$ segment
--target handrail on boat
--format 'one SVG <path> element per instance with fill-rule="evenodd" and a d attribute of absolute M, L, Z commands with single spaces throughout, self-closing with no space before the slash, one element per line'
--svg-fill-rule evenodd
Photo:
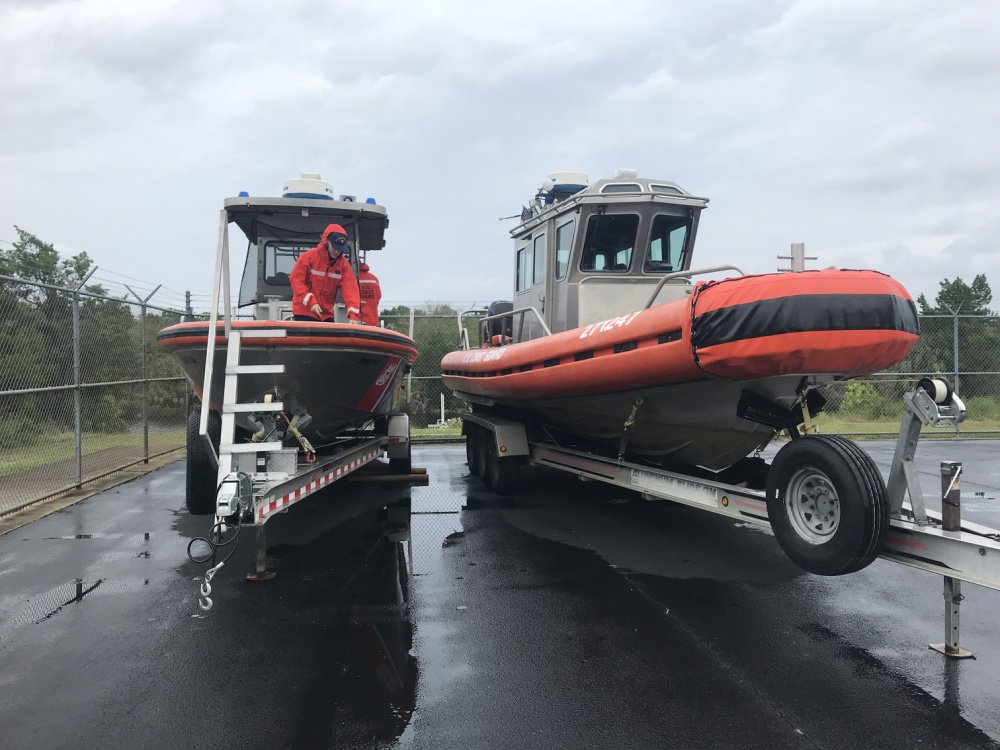
<path fill-rule="evenodd" d="M 536 319 L 546 336 L 551 335 L 551 331 L 545 322 L 539 310 L 532 306 L 519 308 L 506 312 L 484 318 L 481 322 L 485 323 L 491 320 L 519 315 L 518 335 L 513 337 L 515 342 L 521 341 L 522 337 L 525 319 L 525 315 L 529 312 L 533 313 Z"/>
<path fill-rule="evenodd" d="M 468 332 L 464 324 L 465 317 L 481 314 L 486 311 L 482 308 L 470 308 L 459 312 L 457 319 L 459 334 L 459 347 L 463 350 L 467 350 L 471 348 L 468 336 Z"/>
<path fill-rule="evenodd" d="M 690 277 L 694 275 L 718 272 L 728 270 L 733 270 L 737 272 L 742 276 L 746 275 L 740 268 L 733 265 L 724 265 L 692 270 L 690 269 L 666 274 L 660 278 L 652 294 L 643 309 L 648 309 L 653 303 L 667 281 L 677 278 L 683 278 Z"/>
<path fill-rule="evenodd" d="M 485 341 L 485 326 L 488 322 L 518 316 L 517 336 L 513 336 L 513 325 L 511 330 L 513 342 L 518 342 L 522 340 L 524 327 L 525 317 L 528 313 L 532 313 L 546 336 L 551 335 L 551 331 L 547 325 L 538 309 L 532 306 L 528 306 L 483 317 L 479 320 L 482 337 Z M 463 323 L 464 318 L 483 311 L 476 308 L 471 308 L 459 313 L 458 320 L 460 343 L 460 348 L 464 350 L 472 348 L 468 336 L 468 332 Z"/>

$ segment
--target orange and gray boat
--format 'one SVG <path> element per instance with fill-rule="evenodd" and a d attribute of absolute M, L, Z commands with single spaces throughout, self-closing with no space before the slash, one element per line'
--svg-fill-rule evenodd
<path fill-rule="evenodd" d="M 241 365 L 286 365 L 281 373 L 244 374 L 239 381 L 238 401 L 257 401 L 267 394 L 274 394 L 288 405 L 289 413 L 307 412 L 311 419 L 301 430 L 317 447 L 332 440 L 346 427 L 362 423 L 390 412 L 394 391 L 407 367 L 416 361 L 416 343 L 406 335 L 384 328 L 351 324 L 277 320 L 237 321 L 232 322 L 233 329 L 243 334 Z M 210 324 L 204 321 L 178 324 L 164 329 L 157 335 L 158 346 L 175 357 L 201 398 Z M 227 350 L 224 326 L 220 322 L 216 328 L 211 410 L 221 412 Z M 258 338 L 245 335 L 256 330 L 267 331 L 282 330 L 286 335 L 274 338 Z M 239 427 L 254 433 L 258 427 L 245 415 Z"/>
<path fill-rule="evenodd" d="M 514 301 L 492 303 L 480 325 L 477 346 L 465 346 L 446 355 L 441 362 L 444 383 L 477 410 L 529 418 L 538 430 L 552 431 L 654 461 L 723 470 L 766 445 L 780 428 L 795 429 L 823 407 L 822 385 L 883 370 L 903 360 L 920 337 L 914 303 L 902 284 L 877 271 L 832 269 L 746 276 L 733 266 L 697 269 L 691 264 L 700 212 L 708 204 L 671 181 L 646 179 L 625 171 L 591 185 L 580 173 L 557 173 L 548 179 L 512 233 L 515 241 Z M 692 283 L 693 276 L 727 271 L 740 275 Z"/>
<path fill-rule="evenodd" d="M 312 173 L 286 182 L 280 197 L 256 197 L 243 193 L 224 201 L 225 224 L 235 223 L 247 238 L 247 256 L 240 286 L 239 308 L 252 312 L 252 320 L 232 320 L 232 330 L 241 333 L 240 374 L 235 402 L 281 401 L 286 420 L 296 418 L 296 427 L 316 449 L 337 439 L 343 430 L 387 415 L 403 375 L 416 359 L 417 346 L 411 337 L 382 327 L 349 324 L 342 300 L 335 305 L 336 322 L 293 321 L 289 275 L 299 255 L 316 244 L 328 223 L 339 223 L 348 232 L 348 256 L 356 274 L 367 253 L 384 249 L 387 210 L 370 198 L 362 203 L 353 196 L 335 196 L 330 185 Z M 175 357 L 198 394 L 202 396 L 211 323 L 205 321 L 181 323 L 159 331 L 157 345 Z M 224 324 L 216 324 L 210 391 L 210 424 L 219 423 L 226 375 L 227 353 Z M 263 428 L 259 415 L 239 410 L 235 415 L 235 427 L 247 434 L 257 433 Z M 189 431 L 197 434 L 197 414 L 190 416 Z M 274 336 L 256 337 L 254 331 L 272 332 Z"/>

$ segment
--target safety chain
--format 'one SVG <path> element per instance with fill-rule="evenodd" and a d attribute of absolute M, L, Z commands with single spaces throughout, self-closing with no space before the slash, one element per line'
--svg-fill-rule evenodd
<path fill-rule="evenodd" d="M 200 587 L 200 597 L 198 602 L 200 609 L 207 612 L 213 607 L 213 601 L 210 596 L 212 590 L 211 581 L 216 573 L 222 568 L 225 563 L 221 562 L 206 571 L 203 582 Z"/>

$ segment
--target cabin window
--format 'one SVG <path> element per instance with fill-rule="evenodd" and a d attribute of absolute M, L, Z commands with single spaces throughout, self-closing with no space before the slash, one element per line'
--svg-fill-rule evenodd
<path fill-rule="evenodd" d="M 610 183 L 601 188 L 601 194 L 630 193 L 641 193 L 642 189 L 640 185 L 631 183 L 624 184 L 622 183 Z"/>
<path fill-rule="evenodd" d="M 546 253 L 545 234 L 542 234 L 534 238 L 533 261 L 533 269 L 532 284 L 538 284 L 544 282 L 545 276 Z"/>
<path fill-rule="evenodd" d="M 650 234 L 650 240 L 643 271 L 649 272 L 668 272 L 680 270 L 683 266 L 690 221 L 688 217 L 665 214 L 659 214 L 654 217 Z"/>
<path fill-rule="evenodd" d="M 683 191 L 675 187 L 667 185 L 657 184 L 651 184 L 650 187 L 651 192 L 658 194 L 675 195 L 684 195 Z"/>
<path fill-rule="evenodd" d="M 580 270 L 586 272 L 623 272 L 629 269 L 638 227 L 639 217 L 633 214 L 600 214 L 591 216 L 588 221 L 585 241 L 581 257 Z"/>
<path fill-rule="evenodd" d="M 271 241 L 266 244 L 264 258 L 264 281 L 269 285 L 290 286 L 289 276 L 299 255 L 310 249 L 313 245 L 307 244 L 280 242 Z"/>
<path fill-rule="evenodd" d="M 531 286 L 533 269 L 532 254 L 532 245 L 526 245 L 517 251 L 516 291 L 520 292 L 527 289 Z"/>
<path fill-rule="evenodd" d="M 575 220 L 571 220 L 556 229 L 556 254 L 555 277 L 559 279 L 563 278 L 567 272 L 574 234 L 575 224 Z"/>

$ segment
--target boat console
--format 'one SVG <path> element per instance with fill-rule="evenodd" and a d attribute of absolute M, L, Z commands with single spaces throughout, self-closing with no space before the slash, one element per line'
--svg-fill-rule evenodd
<path fill-rule="evenodd" d="M 240 286 L 239 307 L 253 306 L 254 318 L 260 320 L 285 320 L 291 318 L 291 290 L 289 275 L 299 255 L 317 244 L 325 227 L 331 223 L 341 224 L 348 233 L 351 261 L 356 277 L 359 273 L 358 266 L 368 252 L 385 248 L 384 232 L 389 222 L 386 210 L 371 198 L 359 203 L 353 195 L 334 196 L 333 188 L 317 174 L 307 173 L 284 184 L 281 197 L 252 197 L 245 193 L 225 200 L 224 207 L 228 220 L 237 224 L 248 240 L 247 255 Z M 346 322 L 347 317 L 342 304 L 337 305 L 337 322 Z"/>
<path fill-rule="evenodd" d="M 592 183 L 580 172 L 557 172 L 548 176 L 521 216 L 521 223 L 510 232 L 515 241 L 514 309 L 534 308 L 538 315 L 525 316 L 524 341 L 545 334 L 544 326 L 553 332 L 565 331 L 643 308 L 662 276 L 690 270 L 700 213 L 709 199 L 693 196 L 675 182 L 639 177 L 634 170 L 618 170 L 613 177 Z M 679 274 L 664 284 L 657 301 L 682 298 L 690 289 L 689 279 Z"/>

